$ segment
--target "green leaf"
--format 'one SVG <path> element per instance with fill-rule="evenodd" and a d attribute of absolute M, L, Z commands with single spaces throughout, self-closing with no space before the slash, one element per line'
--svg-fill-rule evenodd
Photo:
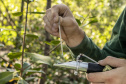
<path fill-rule="evenodd" d="M 27 81 L 32 80 L 38 77 L 27 77 L 25 80 Z"/>
<path fill-rule="evenodd" d="M 20 16 L 24 13 L 22 12 L 16 12 L 11 14 L 14 16 Z"/>
<path fill-rule="evenodd" d="M 46 41 L 43 42 L 49 45 L 54 45 L 50 42 Z"/>
<path fill-rule="evenodd" d="M 89 24 L 96 23 L 99 21 L 96 19 L 95 19 L 91 21 L 90 20 Z"/>
<path fill-rule="evenodd" d="M 45 12 L 28 12 L 31 14 L 45 14 Z"/>
<path fill-rule="evenodd" d="M 96 16 L 91 16 L 93 17 L 88 17 L 91 18 L 96 18 Z"/>
<path fill-rule="evenodd" d="M 48 42 L 49 41 L 45 41 L 43 42 L 49 45 L 56 45 L 60 43 L 60 41 L 52 40 L 54 41 Z"/>
<path fill-rule="evenodd" d="M 81 21 L 78 19 L 76 19 L 77 22 L 79 26 L 81 25 Z"/>
<path fill-rule="evenodd" d="M 27 72 L 38 73 L 44 73 L 45 75 L 45 72 L 41 70 L 37 71 L 39 70 L 27 70 Z"/>
<path fill-rule="evenodd" d="M 15 63 L 14 66 L 16 70 L 22 69 L 21 68 L 21 64 L 17 63 Z"/>
<path fill-rule="evenodd" d="M 20 80 L 18 80 L 17 84 L 28 84 L 24 79 L 20 77 Z"/>
<path fill-rule="evenodd" d="M 60 41 L 59 41 L 54 40 L 50 42 L 55 45 L 56 45 L 60 43 Z"/>
<path fill-rule="evenodd" d="M 7 82 L 13 78 L 13 72 L 0 72 L 0 84 L 6 84 Z"/>
<path fill-rule="evenodd" d="M 23 72 L 23 76 L 27 71 L 27 69 L 28 71 L 31 67 L 29 63 L 25 62 L 24 61 L 23 67 L 24 71 Z"/>
<path fill-rule="evenodd" d="M 0 44 L 0 47 L 4 47 L 4 45 L 2 44 Z"/>
<path fill-rule="evenodd" d="M 8 57 L 11 59 L 17 58 L 21 56 L 23 54 L 20 52 L 10 52 L 12 53 L 8 53 Z"/>
<path fill-rule="evenodd" d="M 27 37 L 33 38 L 37 38 L 40 37 L 34 34 L 26 34 Z"/>
<path fill-rule="evenodd" d="M 16 30 L 4 28 L 0 28 L 2 32 L 2 30 L 14 31 Z"/>
<path fill-rule="evenodd" d="M 45 56 L 35 53 L 27 53 L 29 52 L 25 53 L 30 57 L 33 62 L 38 63 L 42 63 L 50 65 L 51 63 L 51 58 L 49 56 Z"/>

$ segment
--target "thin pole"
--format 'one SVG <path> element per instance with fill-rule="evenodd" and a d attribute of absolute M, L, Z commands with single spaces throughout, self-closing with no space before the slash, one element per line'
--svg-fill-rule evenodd
<path fill-rule="evenodd" d="M 27 26 L 27 20 L 28 8 L 28 4 L 29 0 L 27 0 L 27 5 L 26 14 L 26 18 L 24 30 L 23 42 L 22 45 L 22 62 L 21 66 L 22 64 L 21 72 L 21 76 L 22 78 L 23 70 L 23 65 L 24 53 L 25 42 L 25 38 Z"/>

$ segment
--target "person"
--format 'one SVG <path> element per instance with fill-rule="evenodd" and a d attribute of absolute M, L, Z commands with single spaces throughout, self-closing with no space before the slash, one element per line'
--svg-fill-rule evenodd
<path fill-rule="evenodd" d="M 126 58 L 126 7 L 123 11 L 116 23 L 112 31 L 112 36 L 109 42 L 107 42 L 103 48 L 104 49 L 99 49 L 93 42 L 85 33 L 81 28 L 79 28 L 78 24 L 75 19 L 70 10 L 67 6 L 63 4 L 58 4 L 60 5 L 55 5 L 51 8 L 47 10 L 45 15 L 43 18 L 43 19 L 45 23 L 45 30 L 54 36 L 60 37 L 59 36 L 58 23 L 60 19 L 60 22 L 62 38 L 66 43 L 75 55 L 76 57 L 79 53 L 83 53 L 89 56 L 97 61 L 100 60 L 99 63 L 101 65 L 106 66 L 104 65 L 109 65 L 116 68 L 112 70 L 104 72 L 91 73 L 87 74 L 87 78 L 91 83 L 92 84 L 126 84 L 126 60 L 124 59 L 119 59 L 122 58 Z"/>

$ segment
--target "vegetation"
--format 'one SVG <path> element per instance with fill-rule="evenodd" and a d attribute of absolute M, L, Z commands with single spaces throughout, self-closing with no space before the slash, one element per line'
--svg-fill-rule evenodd
<path fill-rule="evenodd" d="M 59 44 L 59 38 L 51 36 L 44 29 L 44 23 L 43 19 L 42 19 L 45 13 L 46 9 L 47 9 L 54 5 L 62 3 L 67 5 L 69 7 L 77 21 L 79 25 L 94 42 L 96 44 L 101 48 L 104 46 L 107 41 L 109 41 L 111 34 L 112 29 L 117 19 L 124 8 L 126 3 L 126 1 L 124 0 L 89 0 L 91 1 L 85 0 L 0 0 L 0 59 L 0 83 L 3 84 L 34 84 L 32 83 L 39 84 L 37 83 L 44 84 L 88 84 L 88 83 L 85 77 L 85 73 L 83 72 L 79 72 L 78 76 L 74 75 L 74 70 L 70 70 L 61 68 L 53 67 L 53 63 L 56 63 L 69 61 L 74 60 L 71 52 L 65 44 L 66 43 L 63 43 L 64 51 L 64 57 L 62 57 Z"/>

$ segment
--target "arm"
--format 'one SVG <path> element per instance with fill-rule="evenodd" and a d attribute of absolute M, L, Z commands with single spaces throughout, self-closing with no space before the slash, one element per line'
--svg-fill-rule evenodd
<path fill-rule="evenodd" d="M 118 44 L 120 42 L 117 37 L 114 36 L 118 36 L 123 33 L 116 33 L 118 35 L 114 35 L 112 38 L 115 38 L 114 40 L 112 40 L 106 44 L 104 48 L 102 50 L 97 47 L 90 38 L 88 38 L 84 32 L 80 29 L 76 21 L 68 7 L 66 5 L 60 4 L 61 5 L 56 5 L 46 11 L 46 15 L 43 17 L 45 24 L 45 30 L 49 32 L 51 34 L 55 36 L 59 37 L 59 33 L 58 26 L 59 19 L 60 17 L 61 29 L 62 37 L 63 39 L 70 48 L 75 55 L 76 56 L 81 53 L 83 53 L 87 55 L 88 56 L 89 56 L 97 61 L 100 59 L 106 58 L 105 57 L 110 55 L 115 56 L 126 57 L 124 51 L 123 53 L 121 46 L 120 48 L 120 44 Z M 125 25 L 121 24 L 121 20 L 122 21 L 124 20 L 122 19 L 125 13 L 125 11 L 124 11 L 117 22 L 115 28 L 113 28 L 119 32 L 120 29 L 125 29 Z M 124 36 L 126 35 L 126 33 L 124 30 L 123 32 Z M 115 43 L 114 44 L 114 48 L 113 45 L 113 44 L 111 43 Z M 125 43 L 126 43 L 126 42 L 122 42 Z M 118 42 L 116 43 L 114 42 Z M 110 44 L 111 44 L 112 44 L 111 46 Z M 117 46 L 115 45 L 117 44 Z M 119 50 L 116 50 L 117 49 Z"/>

